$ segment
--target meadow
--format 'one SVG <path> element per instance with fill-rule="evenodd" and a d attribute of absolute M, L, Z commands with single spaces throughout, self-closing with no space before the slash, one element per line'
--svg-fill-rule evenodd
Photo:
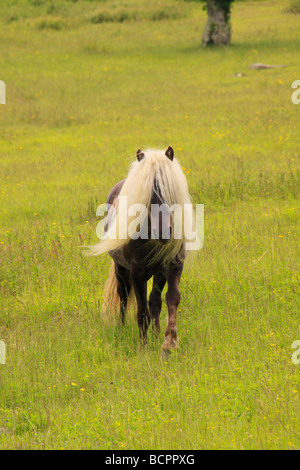
<path fill-rule="evenodd" d="M 0 3 L 0 79 L 6 83 L 6 104 L 0 106 L 0 339 L 6 344 L 6 364 L 0 364 L 0 449 L 300 449 L 299 365 L 292 362 L 292 343 L 299 338 L 299 195 L 300 105 L 292 104 L 292 82 L 299 79 L 300 30 L 296 2 L 285 0 L 235 2 L 232 11 L 232 44 L 224 48 L 202 48 L 201 37 L 207 16 L 200 3 L 170 0 L 110 0 L 106 1 L 10 0 Z M 111 187 L 125 176 L 138 148 L 166 148 L 171 145 L 185 172 L 193 200 L 205 207 L 205 246 L 188 261 L 182 276 L 178 324 L 180 347 L 167 359 L 160 354 L 163 332 L 159 340 L 149 331 L 148 347 L 140 348 L 136 319 L 132 311 L 124 328 L 117 318 L 105 323 L 100 317 L 103 290 L 110 264 L 110 257 L 86 258 L 80 246 L 96 243 L 96 207 L 105 201 Z M 268 70 L 251 70 L 248 65 L 259 62 L 286 66 Z M 161 315 L 163 328 L 168 320 L 165 302 Z"/>

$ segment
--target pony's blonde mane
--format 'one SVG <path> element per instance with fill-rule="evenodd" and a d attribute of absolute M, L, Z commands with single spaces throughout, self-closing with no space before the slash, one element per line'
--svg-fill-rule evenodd
<path fill-rule="evenodd" d="M 192 204 L 188 189 L 187 181 L 180 165 L 175 158 L 172 161 L 166 156 L 165 151 L 148 149 L 144 151 L 145 157 L 140 161 L 135 160 L 131 165 L 127 178 L 116 201 L 115 208 L 115 216 L 109 226 L 107 233 L 99 243 L 90 248 L 90 254 L 96 256 L 108 252 L 117 250 L 128 244 L 131 238 L 129 227 L 131 219 L 128 215 L 119 210 L 119 201 L 121 196 L 126 196 L 128 209 L 132 204 L 142 204 L 149 210 L 151 203 L 152 195 L 155 181 L 159 188 L 163 201 L 170 207 L 175 204 L 179 205 L 183 212 L 185 204 Z M 184 231 L 182 226 L 182 239 L 177 240 L 173 239 L 169 244 L 161 246 L 161 254 L 170 259 L 184 249 L 185 242 Z M 149 241 L 149 254 L 152 252 L 151 248 L 158 245 L 155 241 Z M 189 215 L 184 217 L 191 217 L 190 222 L 193 226 L 194 215 L 192 210 Z M 116 232 L 118 236 L 115 238 L 111 238 Z M 182 217 L 182 225 L 184 221 Z"/>

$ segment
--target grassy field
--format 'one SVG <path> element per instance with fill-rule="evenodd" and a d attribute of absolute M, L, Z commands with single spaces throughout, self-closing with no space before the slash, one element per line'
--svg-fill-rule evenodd
<path fill-rule="evenodd" d="M 201 3 L 170 0 L 113 0 L 106 1 L 10 0 L 0 3 L 0 79 L 6 82 L 6 105 L 0 105 L 0 339 L 6 343 L 6 365 L 0 365 L 0 449 L 300 449 L 299 365 L 292 363 L 292 343 L 299 338 L 299 192 L 300 106 L 291 102 L 293 80 L 300 79 L 299 57 L 300 47 L 299 15 L 291 13 L 290 0 L 236 2 L 232 12 L 232 46 L 219 49 L 201 48 L 201 36 L 206 19 Z M 171 144 L 185 171 L 194 202 L 205 204 L 205 247 L 186 265 L 181 282 L 181 300 L 178 322 L 180 349 L 166 361 L 160 354 L 163 332 L 158 342 L 150 330 L 148 347 L 141 351 L 134 313 L 123 328 L 116 319 L 107 325 L 100 320 L 100 306 L 110 262 L 108 256 L 90 259 L 83 256 L 79 245 L 97 243 L 95 210 L 115 183 L 125 177 L 137 148 L 166 148 Z M 261 71 L 248 69 L 254 61 L 287 66 Z M 166 308 L 163 304 L 162 325 L 166 324 Z"/>

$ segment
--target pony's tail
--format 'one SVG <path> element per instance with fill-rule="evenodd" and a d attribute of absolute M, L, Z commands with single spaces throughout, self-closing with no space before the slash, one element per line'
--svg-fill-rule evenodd
<path fill-rule="evenodd" d="M 104 289 L 103 299 L 103 303 L 101 313 L 102 318 L 107 318 L 115 315 L 120 313 L 120 299 L 117 288 L 118 288 L 118 283 L 115 272 L 115 266 L 114 262 L 112 262 L 107 280 Z M 134 300 L 135 298 L 133 289 L 131 289 L 128 299 L 127 305 L 127 309 L 134 305 Z"/>

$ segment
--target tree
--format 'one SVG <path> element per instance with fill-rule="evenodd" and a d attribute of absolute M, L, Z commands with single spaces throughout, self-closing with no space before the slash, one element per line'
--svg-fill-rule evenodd
<path fill-rule="evenodd" d="M 231 37 L 230 12 L 231 4 L 235 0 L 201 0 L 205 1 L 206 5 L 205 9 L 207 10 L 208 18 L 207 23 L 204 30 L 202 38 L 202 44 L 205 46 L 214 44 L 217 45 L 226 45 L 230 43 Z"/>

